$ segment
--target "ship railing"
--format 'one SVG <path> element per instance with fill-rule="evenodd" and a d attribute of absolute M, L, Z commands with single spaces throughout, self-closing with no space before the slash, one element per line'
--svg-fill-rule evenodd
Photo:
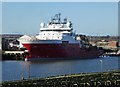
<path fill-rule="evenodd" d="M 26 39 L 28 38 L 24 39 L 26 38 L 22 38 L 18 40 L 23 41 L 33 41 L 37 40 L 37 38 L 33 39 Z"/>
<path fill-rule="evenodd" d="M 46 28 L 40 28 L 41 32 L 43 30 L 47 30 L 45 31 L 50 30 L 52 31 L 53 30 L 71 30 L 71 28 L 60 28 L 56 27 L 58 28 L 53 27 L 50 27 Z"/>

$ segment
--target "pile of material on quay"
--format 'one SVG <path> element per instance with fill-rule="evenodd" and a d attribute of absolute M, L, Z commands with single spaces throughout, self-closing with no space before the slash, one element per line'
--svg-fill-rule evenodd
<path fill-rule="evenodd" d="M 23 80 L 15 81 L 8 81 L 1 83 L 2 87 L 27 87 L 25 86 L 32 87 L 120 87 L 120 71 L 111 71 L 109 72 L 92 73 L 88 73 L 74 74 L 66 75 L 58 76 L 54 76 L 43 78 L 35 78 Z"/>

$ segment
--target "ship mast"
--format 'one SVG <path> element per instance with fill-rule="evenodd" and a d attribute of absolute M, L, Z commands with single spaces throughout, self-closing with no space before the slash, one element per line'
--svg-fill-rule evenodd
<path fill-rule="evenodd" d="M 60 24 L 61 22 L 61 13 L 57 14 L 56 13 L 54 18 L 51 18 L 51 23 L 54 24 Z"/>
<path fill-rule="evenodd" d="M 58 16 L 58 23 L 62 22 L 61 21 L 61 17 L 60 19 L 61 13 L 59 13 Z"/>

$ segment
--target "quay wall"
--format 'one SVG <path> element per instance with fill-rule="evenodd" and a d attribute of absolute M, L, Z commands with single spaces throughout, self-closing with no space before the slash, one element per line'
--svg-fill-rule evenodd
<path fill-rule="evenodd" d="M 3 51 L 2 54 L 2 60 L 23 60 L 27 57 L 25 56 L 29 54 L 23 51 Z"/>

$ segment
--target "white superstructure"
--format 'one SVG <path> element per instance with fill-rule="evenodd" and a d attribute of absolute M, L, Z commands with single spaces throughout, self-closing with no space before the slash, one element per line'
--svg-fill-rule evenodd
<path fill-rule="evenodd" d="M 71 21 L 67 21 L 66 17 L 65 19 L 64 17 L 63 22 L 61 21 L 60 16 L 62 14 L 58 13 L 60 14 L 56 14 L 54 18 L 52 18 L 50 22 L 47 24 L 46 24 L 42 22 L 40 25 L 40 30 L 39 34 L 34 37 L 28 36 L 26 35 L 20 38 L 20 41 L 21 39 L 24 43 L 26 42 L 28 43 L 29 42 L 33 43 L 34 40 L 34 43 L 39 43 L 43 42 L 44 43 L 43 41 L 48 42 L 48 40 L 51 44 L 53 42 L 58 43 L 62 43 L 62 41 L 69 41 L 69 43 L 79 43 L 79 42 L 75 40 L 75 33 L 73 33 L 73 29 Z"/>
<path fill-rule="evenodd" d="M 37 39 L 44 40 L 58 40 L 67 39 L 65 38 L 64 37 L 64 36 L 68 36 L 66 37 L 69 38 L 74 35 L 71 34 L 73 34 L 72 29 L 72 24 L 69 20 L 69 23 L 66 18 L 65 18 L 63 22 L 61 22 L 60 16 L 60 12 L 59 14 L 56 14 L 54 19 L 53 17 L 49 23 L 45 25 L 45 23 L 41 23 L 40 25 L 41 29 L 40 27 L 40 31 L 39 35 L 36 36 Z"/>

